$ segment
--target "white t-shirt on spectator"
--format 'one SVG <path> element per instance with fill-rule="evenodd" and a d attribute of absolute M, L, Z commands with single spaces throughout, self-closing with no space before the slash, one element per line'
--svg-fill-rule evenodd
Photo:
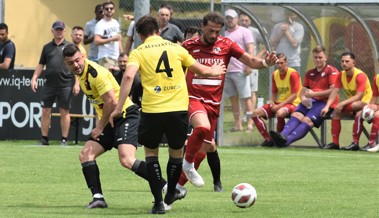
<path fill-rule="evenodd" d="M 107 21 L 103 19 L 102 19 L 96 24 L 95 29 L 95 35 L 99 35 L 104 39 L 109 38 L 113 36 L 121 34 L 119 22 L 114 19 L 110 20 L 112 21 Z M 119 55 L 119 41 L 112 41 L 112 42 L 98 46 L 98 59 L 100 59 L 106 57 L 111 58 L 115 60 L 117 60 Z"/>

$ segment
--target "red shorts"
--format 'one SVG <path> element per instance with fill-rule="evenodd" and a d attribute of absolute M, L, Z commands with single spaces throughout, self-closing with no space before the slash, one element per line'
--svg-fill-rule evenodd
<path fill-rule="evenodd" d="M 267 119 L 274 117 L 275 117 L 275 113 L 271 111 L 270 104 L 266 104 L 261 107 L 266 115 Z M 295 111 L 296 110 L 296 106 L 292 104 L 286 104 L 281 108 L 283 108 L 287 111 L 289 115 Z"/>
<path fill-rule="evenodd" d="M 220 106 L 218 105 L 207 104 L 201 101 L 202 100 L 194 99 L 190 98 L 189 102 L 189 106 L 188 115 L 190 122 L 192 118 L 196 113 L 203 113 L 207 115 L 210 125 L 210 130 L 208 135 L 206 135 L 204 141 L 208 143 L 211 143 L 213 138 L 214 138 L 214 133 L 217 127 L 217 120 L 219 116 L 219 112 Z"/>

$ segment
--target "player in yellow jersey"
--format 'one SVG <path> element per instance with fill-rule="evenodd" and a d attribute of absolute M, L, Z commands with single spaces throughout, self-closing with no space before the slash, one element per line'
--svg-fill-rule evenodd
<path fill-rule="evenodd" d="M 115 108 L 118 101 L 120 87 L 110 71 L 94 62 L 85 59 L 79 49 L 76 45 L 70 44 L 64 48 L 63 53 L 65 63 L 72 73 L 76 75 L 80 83 L 80 87 L 90 102 L 94 107 L 98 116 L 99 121 L 91 133 L 91 137 L 85 144 L 80 153 L 79 157 L 86 182 L 93 195 L 93 201 L 88 204 L 87 208 L 106 208 L 107 205 L 102 194 L 99 169 L 96 163 L 96 158 L 114 147 L 118 149 L 119 159 L 122 166 L 133 171 L 139 176 L 147 180 L 145 162 L 135 158 L 136 149 L 138 144 L 137 139 L 139 119 L 139 111 L 137 106 L 133 104 L 129 98 L 123 100 L 123 105 L 118 109 L 123 112 L 123 116 L 117 117 L 113 122 L 115 129 L 108 123 L 109 117 Z M 160 187 L 162 188 L 166 182 L 163 179 Z"/>
<path fill-rule="evenodd" d="M 272 147 L 274 143 L 270 137 L 265 123 L 261 118 L 268 119 L 277 116 L 277 131 L 280 132 L 283 130 L 285 123 L 285 118 L 295 111 L 296 107 L 300 102 L 300 98 L 299 95 L 302 87 L 301 79 L 299 73 L 295 69 L 288 67 L 287 57 L 282 53 L 278 53 L 277 56 L 278 60 L 276 63 L 276 69 L 272 75 L 272 93 L 270 103 L 266 104 L 261 107 L 256 109 L 253 113 L 252 118 L 257 129 L 264 139 L 262 146 Z M 279 147 L 283 147 L 283 145 L 276 144 Z"/>
<path fill-rule="evenodd" d="M 175 187 L 179 179 L 180 174 L 182 170 L 183 154 L 183 146 L 187 136 L 188 120 L 187 115 L 189 100 L 185 76 L 182 66 L 186 67 L 193 72 L 200 75 L 217 77 L 225 73 L 226 67 L 221 63 L 216 64 L 211 67 L 204 66 L 196 61 L 184 48 L 177 44 L 163 39 L 159 35 L 159 29 L 157 19 L 147 14 L 136 22 L 136 30 L 143 43 L 130 54 L 126 70 L 121 85 L 120 96 L 119 101 L 115 110 L 110 117 L 110 122 L 112 122 L 113 117 L 117 117 L 121 114 L 123 105 L 130 91 L 133 80 L 137 72 L 140 71 L 143 90 L 141 119 L 139 127 L 138 142 L 144 146 L 146 159 L 146 168 L 149 179 L 150 188 L 155 200 L 154 205 L 148 213 L 157 214 L 164 214 L 165 210 L 164 203 L 170 205 L 176 200 L 180 199 Z M 159 144 L 163 134 L 165 134 L 168 141 L 169 151 L 169 158 L 167 166 L 167 173 L 168 187 L 163 204 L 163 199 L 160 186 L 162 177 L 161 170 L 158 158 Z"/>
<path fill-rule="evenodd" d="M 347 99 L 338 103 L 334 110 L 332 117 L 331 125 L 332 139 L 334 141 L 323 148 L 334 149 L 340 149 L 339 141 L 339 137 L 341 130 L 341 118 L 344 116 L 354 117 L 353 132 L 353 142 L 348 146 L 344 147 L 344 150 L 352 150 L 356 151 L 360 149 L 359 144 L 359 138 L 362 131 L 363 119 L 356 113 L 362 109 L 370 100 L 372 96 L 372 91 L 369 79 L 363 71 L 355 67 L 355 55 L 351 52 L 344 52 L 341 56 L 341 65 L 342 69 L 341 73 L 337 78 L 336 83 L 329 97 L 326 106 L 321 111 L 321 115 L 326 116 L 329 110 L 329 108 L 337 97 L 341 88 L 345 90 L 347 97 Z"/>

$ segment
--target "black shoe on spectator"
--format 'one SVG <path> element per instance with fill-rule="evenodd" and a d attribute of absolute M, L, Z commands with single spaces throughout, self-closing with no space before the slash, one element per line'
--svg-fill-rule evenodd
<path fill-rule="evenodd" d="M 106 208 L 108 207 L 107 204 L 103 198 L 99 199 L 101 198 L 93 198 L 95 199 L 91 202 L 89 204 L 87 207 L 87 209 L 100 208 Z"/>
<path fill-rule="evenodd" d="M 353 143 L 348 146 L 344 147 L 343 150 L 345 150 L 358 151 L 360 149 L 358 144 L 353 142 Z"/>
<path fill-rule="evenodd" d="M 50 145 L 49 144 L 49 141 L 43 138 L 41 138 L 40 143 L 39 145 L 46 146 Z"/>
<path fill-rule="evenodd" d="M 274 143 L 277 147 L 286 147 L 289 145 L 286 145 L 287 141 L 287 138 L 285 136 L 278 132 L 276 132 L 272 130 L 269 133 Z"/>
<path fill-rule="evenodd" d="M 325 149 L 332 149 L 339 150 L 340 149 L 339 145 L 333 144 L 335 143 L 330 143 L 326 145 L 322 148 Z"/>
<path fill-rule="evenodd" d="M 152 207 L 152 209 L 147 212 L 150 214 L 165 214 L 165 209 L 163 201 L 160 202 Z"/>
<path fill-rule="evenodd" d="M 264 140 L 264 142 L 259 146 L 266 147 L 273 147 L 274 145 L 273 141 L 269 140 Z"/>

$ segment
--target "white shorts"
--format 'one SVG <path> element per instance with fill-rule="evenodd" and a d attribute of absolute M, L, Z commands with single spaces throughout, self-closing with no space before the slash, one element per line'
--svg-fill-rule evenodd
<path fill-rule="evenodd" d="M 250 75 L 250 86 L 251 92 L 257 92 L 258 90 L 258 81 L 259 71 L 257 69 L 253 69 L 251 74 Z"/>
<path fill-rule="evenodd" d="M 225 78 L 224 93 L 224 97 L 228 98 L 234 96 L 239 96 L 239 98 L 250 98 L 251 96 L 250 85 L 250 81 L 249 76 L 247 76 L 242 72 L 227 72 Z"/>

